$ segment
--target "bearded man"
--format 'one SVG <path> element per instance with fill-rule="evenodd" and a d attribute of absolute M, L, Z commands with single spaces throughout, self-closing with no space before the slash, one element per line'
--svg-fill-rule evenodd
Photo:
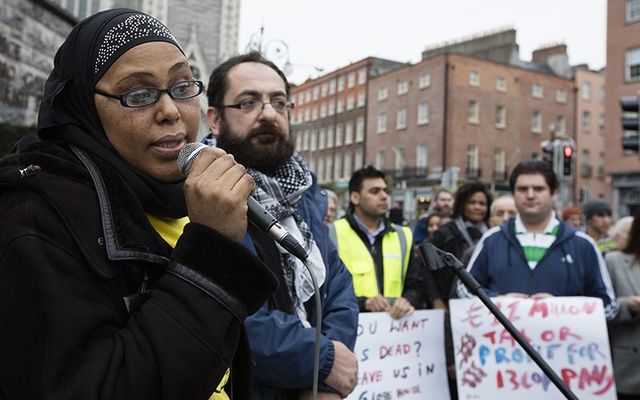
<path fill-rule="evenodd" d="M 347 396 L 357 384 L 357 361 L 353 353 L 356 337 L 358 306 L 351 277 L 330 241 L 323 220 L 327 206 L 326 192 L 317 187 L 315 178 L 302 158 L 295 152 L 290 126 L 290 86 L 284 74 L 272 63 L 255 52 L 229 59 L 216 68 L 211 75 L 207 92 L 209 105 L 207 118 L 218 146 L 234 156 L 237 162 L 243 164 L 256 183 L 255 199 L 280 222 L 305 248 L 311 268 L 318 281 L 322 303 L 322 317 L 320 363 L 320 399 L 339 399 Z M 311 397 L 315 313 L 311 280 L 302 262 L 290 255 L 271 238 L 255 229 L 250 229 L 244 244 L 254 250 L 279 278 L 281 286 L 258 312 L 248 318 L 245 324 L 255 365 L 253 380 L 254 399 L 305 399 Z"/>

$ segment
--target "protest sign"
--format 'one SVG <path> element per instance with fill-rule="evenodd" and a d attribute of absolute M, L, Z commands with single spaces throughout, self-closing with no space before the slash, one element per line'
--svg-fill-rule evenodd
<path fill-rule="evenodd" d="M 407 317 L 397 320 L 392 319 L 387 312 L 369 313 L 361 313 L 359 317 L 358 334 L 354 352 L 358 360 L 358 384 L 354 391 L 349 395 L 348 400 L 423 400 L 427 398 L 434 400 L 450 400 L 447 378 L 444 345 L 444 312 L 440 310 L 420 310 Z"/>
<path fill-rule="evenodd" d="M 601 299 L 588 297 L 554 297 L 536 300 L 526 298 L 498 297 L 492 299 L 523 336 L 546 361 L 579 399 L 585 400 L 617 399 L 603 307 Z M 523 400 L 560 399 L 565 398 L 549 379 L 478 299 L 455 300 L 450 301 L 450 307 L 459 399 Z"/>

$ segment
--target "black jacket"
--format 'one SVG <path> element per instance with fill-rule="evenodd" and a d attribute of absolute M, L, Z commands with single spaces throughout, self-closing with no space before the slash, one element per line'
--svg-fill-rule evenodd
<path fill-rule="evenodd" d="M 232 364 L 232 382 L 227 389 L 235 399 L 250 399 L 250 358 L 243 326 L 245 316 L 257 310 L 276 287 L 276 279 L 259 260 L 239 244 L 202 225 L 188 223 L 174 250 L 164 242 L 148 222 L 137 200 L 115 171 L 97 159 L 31 138 L 19 143 L 18 153 L 0 160 L 0 361 L 0 399 L 208 399 L 227 369 Z M 36 163 L 42 171 L 22 178 L 18 170 Z"/>

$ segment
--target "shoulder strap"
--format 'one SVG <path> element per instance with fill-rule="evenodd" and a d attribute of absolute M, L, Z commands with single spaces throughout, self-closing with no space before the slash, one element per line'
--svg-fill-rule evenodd
<path fill-rule="evenodd" d="M 401 257 L 403 268 L 401 268 L 402 274 L 402 283 L 405 279 L 405 272 L 404 263 L 406 258 L 407 252 L 407 239 L 404 231 L 402 226 L 392 223 L 391 224 L 392 228 L 398 235 L 400 243 L 401 253 Z"/>

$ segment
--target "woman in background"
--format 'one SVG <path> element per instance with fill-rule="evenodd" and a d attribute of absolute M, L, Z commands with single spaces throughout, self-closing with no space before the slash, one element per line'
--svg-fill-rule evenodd
<path fill-rule="evenodd" d="M 612 334 L 611 341 L 615 380 L 618 393 L 618 400 L 636 400 L 640 399 L 640 348 L 640 213 L 633 218 L 629 235 L 629 239 L 623 249 L 611 251 L 605 256 L 607 266 L 619 307 L 618 313 L 612 324 Z"/>

